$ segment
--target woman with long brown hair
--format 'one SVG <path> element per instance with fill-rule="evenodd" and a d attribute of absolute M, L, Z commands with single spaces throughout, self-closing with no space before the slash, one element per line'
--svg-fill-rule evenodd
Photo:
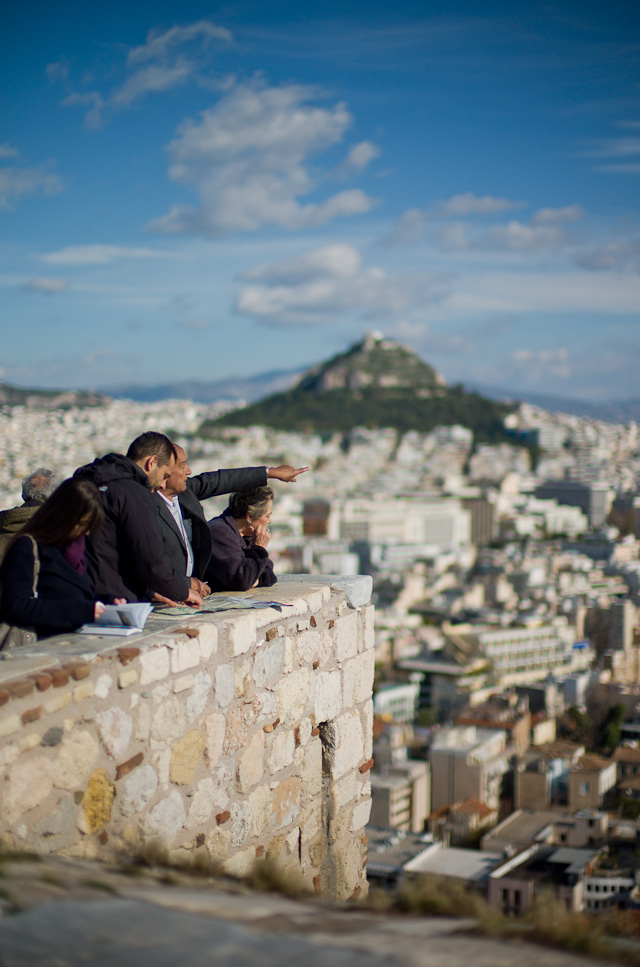
<path fill-rule="evenodd" d="M 74 630 L 84 623 L 93 622 L 104 609 L 95 600 L 86 572 L 84 553 L 85 536 L 100 529 L 105 519 L 100 496 L 95 485 L 83 479 L 71 478 L 63 482 L 36 512 L 13 540 L 5 556 L 0 573 L 2 583 L 1 616 L 4 621 L 22 628 L 34 629 L 39 638 Z"/>

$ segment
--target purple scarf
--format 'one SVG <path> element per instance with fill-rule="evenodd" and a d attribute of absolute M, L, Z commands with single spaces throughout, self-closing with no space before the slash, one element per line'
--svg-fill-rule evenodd
<path fill-rule="evenodd" d="M 85 537 L 81 536 L 64 547 L 62 549 L 63 556 L 78 574 L 84 575 L 86 570 L 85 551 Z"/>

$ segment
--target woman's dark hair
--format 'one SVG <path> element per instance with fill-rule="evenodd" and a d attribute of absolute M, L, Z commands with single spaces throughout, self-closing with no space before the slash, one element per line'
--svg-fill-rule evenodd
<path fill-rule="evenodd" d="M 101 497 L 95 484 L 82 478 L 74 477 L 64 481 L 34 514 L 16 536 L 30 535 L 40 543 L 62 545 L 68 544 L 72 539 L 71 535 L 79 523 L 86 524 L 87 532 L 94 533 L 102 527 L 104 520 L 104 514 Z"/>
<path fill-rule="evenodd" d="M 241 493 L 234 493 L 230 495 L 229 502 L 229 509 L 234 518 L 240 519 L 245 518 L 247 514 L 251 517 L 260 518 L 265 514 L 269 501 L 274 499 L 274 493 L 271 487 L 263 486 Z"/>

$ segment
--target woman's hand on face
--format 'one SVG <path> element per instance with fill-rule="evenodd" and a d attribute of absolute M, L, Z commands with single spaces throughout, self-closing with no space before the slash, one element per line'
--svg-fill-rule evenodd
<path fill-rule="evenodd" d="M 271 538 L 271 534 L 266 524 L 258 524 L 254 530 L 253 539 L 254 545 L 266 548 L 268 545 Z"/>

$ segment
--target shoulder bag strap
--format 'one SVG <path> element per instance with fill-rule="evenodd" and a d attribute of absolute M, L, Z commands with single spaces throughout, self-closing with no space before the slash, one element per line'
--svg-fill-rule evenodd
<path fill-rule="evenodd" d="M 40 569 L 40 561 L 37 542 L 35 540 L 31 535 L 25 535 L 28 536 L 32 544 L 34 557 L 33 579 L 32 590 L 32 598 L 38 598 L 38 592 L 37 588 Z"/>

